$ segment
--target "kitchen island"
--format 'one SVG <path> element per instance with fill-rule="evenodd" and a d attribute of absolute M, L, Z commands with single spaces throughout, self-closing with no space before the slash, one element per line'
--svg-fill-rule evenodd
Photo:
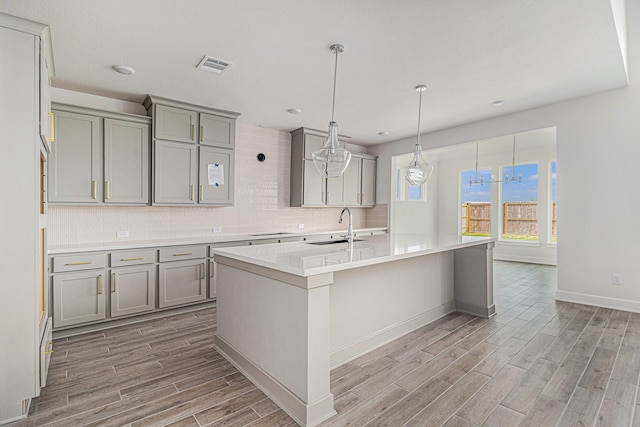
<path fill-rule="evenodd" d="M 335 414 L 329 385 L 331 369 L 456 310 L 484 317 L 494 315 L 492 257 L 495 239 L 472 237 L 387 234 L 349 243 L 313 242 L 214 249 L 215 277 L 217 289 L 217 323 L 216 348 L 301 425 L 314 426 Z"/>

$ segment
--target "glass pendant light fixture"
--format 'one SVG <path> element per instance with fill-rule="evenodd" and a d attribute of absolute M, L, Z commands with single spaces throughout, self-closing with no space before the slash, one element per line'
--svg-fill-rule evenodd
<path fill-rule="evenodd" d="M 351 158 L 351 153 L 344 148 L 340 147 L 338 139 L 338 126 L 334 119 L 337 68 L 338 54 L 344 52 L 344 46 L 339 44 L 330 45 L 330 49 L 335 55 L 334 79 L 333 92 L 333 99 L 331 120 L 329 124 L 329 128 L 328 137 L 323 147 L 313 152 L 312 157 L 315 166 L 320 174 L 324 177 L 329 178 L 341 176 L 347 168 Z"/>
<path fill-rule="evenodd" d="M 428 88 L 424 85 L 418 85 L 415 89 L 419 92 L 420 96 L 419 104 L 418 123 L 417 140 L 414 149 L 414 156 L 407 169 L 406 175 L 406 179 L 410 184 L 421 185 L 427 182 L 433 171 L 433 166 L 426 162 L 422 156 L 422 148 L 420 144 L 420 127 L 421 111 L 422 93 Z"/>
<path fill-rule="evenodd" d="M 494 175 L 492 175 L 492 178 L 489 184 L 498 183 L 503 183 L 508 184 L 509 182 L 513 182 L 522 183 L 522 173 L 518 173 L 516 176 L 515 158 L 516 160 L 516 138 L 514 134 L 513 138 L 512 153 L 512 159 L 511 178 L 508 173 L 505 172 L 504 179 L 500 180 L 496 179 Z M 469 186 L 478 185 L 484 185 L 485 182 L 483 177 L 481 175 L 478 181 L 478 142 L 476 142 L 476 149 L 475 172 L 475 181 L 469 176 Z"/>

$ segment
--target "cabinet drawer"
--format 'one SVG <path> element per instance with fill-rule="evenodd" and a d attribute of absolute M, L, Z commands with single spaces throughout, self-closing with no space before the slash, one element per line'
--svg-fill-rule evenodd
<path fill-rule="evenodd" d="M 200 246 L 182 246 L 163 248 L 159 249 L 159 261 L 162 262 L 184 260 L 190 259 L 205 258 L 206 256 L 206 250 L 207 246 L 205 244 Z"/>
<path fill-rule="evenodd" d="M 146 249 L 148 250 L 128 251 L 120 251 L 112 252 L 110 256 L 110 266 L 113 267 L 154 263 L 156 258 L 156 251 L 153 249 Z"/>
<path fill-rule="evenodd" d="M 105 253 L 79 253 L 81 254 L 59 255 L 53 257 L 52 269 L 54 273 L 85 270 L 103 268 L 105 267 Z"/>

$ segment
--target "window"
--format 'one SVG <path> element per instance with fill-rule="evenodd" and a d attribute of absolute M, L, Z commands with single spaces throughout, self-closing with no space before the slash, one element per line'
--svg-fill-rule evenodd
<path fill-rule="evenodd" d="M 461 234 L 464 236 L 491 236 L 491 201 L 492 181 L 491 168 L 479 169 L 477 175 L 475 170 L 462 172 L 461 188 L 462 202 L 460 215 L 461 221 Z"/>
<path fill-rule="evenodd" d="M 557 198 L 556 167 L 556 161 L 552 161 L 550 169 L 551 177 L 550 176 L 551 189 L 550 193 L 551 197 L 551 242 L 557 242 Z"/>
<path fill-rule="evenodd" d="M 405 179 L 406 169 L 402 168 L 396 169 L 396 200 L 401 201 L 420 201 L 427 202 L 427 184 L 421 185 L 411 184 Z"/>
<path fill-rule="evenodd" d="M 511 166 L 503 167 L 502 198 L 503 205 L 502 214 L 502 239 L 506 240 L 527 241 L 538 241 L 537 218 L 538 192 L 538 164 L 529 164 L 517 165 L 514 172 Z"/>

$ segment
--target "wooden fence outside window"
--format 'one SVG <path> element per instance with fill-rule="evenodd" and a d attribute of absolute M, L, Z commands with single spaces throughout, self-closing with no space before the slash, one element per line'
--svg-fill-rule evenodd
<path fill-rule="evenodd" d="M 537 202 L 505 202 L 503 205 L 503 234 L 517 236 L 538 236 L 537 221 Z M 465 235 L 491 235 L 491 203 L 464 203 L 462 206 L 462 234 Z M 552 238 L 556 236 L 557 221 L 556 214 L 557 202 L 552 202 Z"/>

